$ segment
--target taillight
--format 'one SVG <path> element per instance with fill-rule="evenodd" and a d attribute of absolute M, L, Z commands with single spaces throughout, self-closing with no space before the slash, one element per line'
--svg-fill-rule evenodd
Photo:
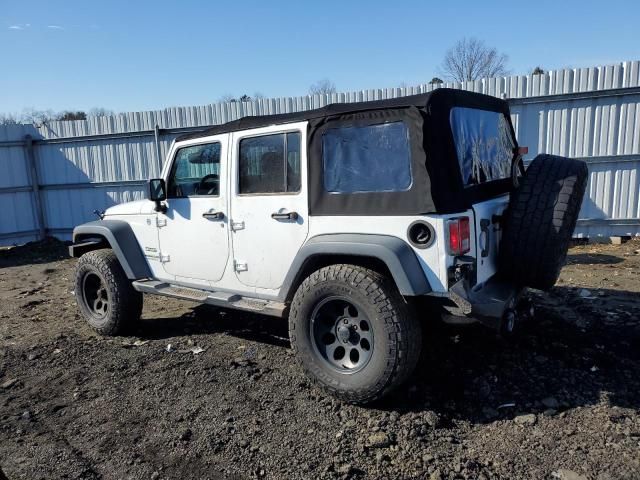
<path fill-rule="evenodd" d="M 460 217 L 448 221 L 448 234 L 449 240 L 448 249 L 448 253 L 453 256 L 462 255 L 470 251 L 470 225 L 468 217 Z"/>

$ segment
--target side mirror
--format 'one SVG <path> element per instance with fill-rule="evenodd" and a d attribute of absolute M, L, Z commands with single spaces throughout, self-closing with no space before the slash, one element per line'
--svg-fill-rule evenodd
<path fill-rule="evenodd" d="M 155 202 L 156 204 L 155 210 L 164 213 L 166 212 L 166 205 L 162 204 L 161 202 L 165 201 L 167 197 L 166 190 L 166 184 L 164 179 L 152 179 L 148 181 L 149 187 L 149 199 Z"/>

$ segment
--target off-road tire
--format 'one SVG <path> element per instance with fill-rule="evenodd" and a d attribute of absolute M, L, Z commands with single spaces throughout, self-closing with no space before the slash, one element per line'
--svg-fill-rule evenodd
<path fill-rule="evenodd" d="M 135 290 L 123 270 L 116 256 L 111 249 L 100 249 L 85 253 L 79 259 L 76 270 L 75 287 L 75 295 L 81 314 L 98 334 L 109 336 L 113 336 L 125 333 L 138 321 L 141 315 L 143 303 L 142 294 Z M 103 283 L 109 300 L 105 318 L 98 319 L 93 315 L 83 298 L 83 279 L 88 274 L 97 275 Z"/>
<path fill-rule="evenodd" d="M 401 385 L 412 373 L 419 358 L 422 342 L 420 326 L 412 310 L 390 279 L 370 269 L 348 264 L 337 264 L 325 267 L 314 272 L 302 282 L 292 301 L 289 317 L 289 332 L 292 348 L 298 360 L 308 377 L 327 392 L 347 402 L 360 404 L 369 403 L 382 397 Z M 325 298 L 334 295 L 341 295 L 357 301 L 363 308 L 371 323 L 374 334 L 374 345 L 372 357 L 363 369 L 354 373 L 346 374 L 328 368 L 312 345 L 311 314 L 315 306 Z"/>
<path fill-rule="evenodd" d="M 588 176 L 588 168 L 584 162 L 554 155 L 543 154 L 537 156 L 529 166 L 519 187 L 513 192 L 509 207 L 505 213 L 504 230 L 500 246 L 499 269 L 502 276 L 519 285 L 544 290 L 550 289 L 555 283 L 564 264 L 570 240 L 575 227 L 585 190 Z"/>

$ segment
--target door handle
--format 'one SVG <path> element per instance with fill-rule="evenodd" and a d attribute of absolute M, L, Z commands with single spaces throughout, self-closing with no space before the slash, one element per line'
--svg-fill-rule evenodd
<path fill-rule="evenodd" d="M 213 220 L 221 220 L 225 218 L 224 213 L 222 212 L 218 212 L 211 210 L 209 211 L 204 213 L 201 215 L 205 218 Z"/>
<path fill-rule="evenodd" d="M 277 220 L 297 220 L 299 216 L 297 212 L 293 211 L 295 212 L 287 212 L 285 213 L 275 212 L 271 214 L 271 218 Z"/>

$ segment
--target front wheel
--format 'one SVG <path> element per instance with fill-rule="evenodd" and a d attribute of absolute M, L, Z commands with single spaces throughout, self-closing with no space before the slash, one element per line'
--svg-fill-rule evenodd
<path fill-rule="evenodd" d="M 75 295 L 81 313 L 92 328 L 102 335 L 111 336 L 121 334 L 140 318 L 143 302 L 141 293 L 133 289 L 131 282 L 126 276 L 115 254 L 109 249 L 101 249 L 88 252 L 81 256 L 77 264 L 75 286 Z"/>
<path fill-rule="evenodd" d="M 289 333 L 292 347 L 308 377 L 334 396 L 353 403 L 367 403 L 382 397 L 403 383 L 415 368 L 421 348 L 421 334 L 419 325 L 406 302 L 390 279 L 374 271 L 359 266 L 342 264 L 328 266 L 315 272 L 305 279 L 298 289 L 292 302 L 289 318 Z"/>

